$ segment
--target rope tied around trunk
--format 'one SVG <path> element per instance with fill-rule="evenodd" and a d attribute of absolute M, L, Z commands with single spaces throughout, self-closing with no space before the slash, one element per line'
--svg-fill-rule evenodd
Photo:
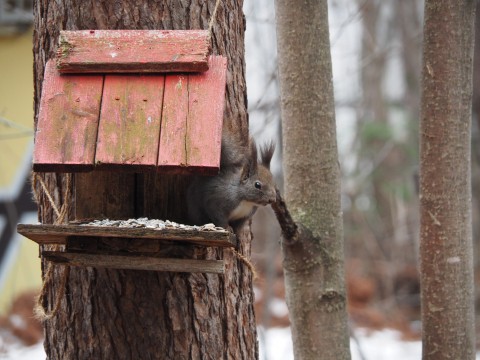
<path fill-rule="evenodd" d="M 258 276 L 255 267 L 252 263 L 248 258 L 237 251 L 236 249 L 232 248 L 231 247 L 232 252 L 237 258 L 238 259 L 249 268 L 252 273 L 253 280 L 254 280 L 259 277 Z"/>
<path fill-rule="evenodd" d="M 52 262 L 49 262 L 45 274 L 41 290 L 36 300 L 34 308 L 34 313 L 36 318 L 41 321 L 49 320 L 57 314 L 61 300 L 65 296 L 67 280 L 70 273 L 70 266 L 65 265 L 63 272 L 61 275 L 61 281 L 59 289 L 55 297 L 53 310 L 49 311 L 44 306 L 46 300 L 47 290 L 47 285 L 53 281 L 54 266 Z M 53 224 L 62 224 L 66 218 L 68 211 L 69 202 L 68 201 L 68 195 L 71 189 L 71 184 L 72 174 L 66 174 L 66 189 L 64 195 L 64 202 L 59 210 L 43 179 L 38 173 L 33 173 L 33 184 L 34 194 L 37 201 L 41 198 L 37 192 L 37 182 L 40 183 L 42 189 L 57 217 Z M 58 245 L 56 245 L 54 250 L 58 250 Z"/>
<path fill-rule="evenodd" d="M 221 0 L 217 0 L 215 6 L 215 7 L 210 20 L 208 29 L 210 37 L 212 36 L 213 25 L 214 25 L 216 17 L 216 14 L 220 4 Z"/>

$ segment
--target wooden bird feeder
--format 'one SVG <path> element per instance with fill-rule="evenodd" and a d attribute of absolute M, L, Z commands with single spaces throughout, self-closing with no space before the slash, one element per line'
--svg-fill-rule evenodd
<path fill-rule="evenodd" d="M 156 172 L 161 173 L 215 175 L 219 170 L 226 78 L 226 59 L 221 56 L 209 56 L 209 31 L 168 31 L 88 30 L 61 32 L 57 57 L 46 63 L 33 155 L 33 169 L 37 172 L 84 172 L 101 170 L 115 172 Z M 133 229 L 87 226 L 83 224 L 55 225 L 20 225 L 17 231 L 41 245 L 50 244 L 64 245 L 64 252 L 42 252 L 45 258 L 55 262 L 73 265 L 158 270 L 223 272 L 223 264 L 192 260 L 187 264 L 178 259 L 146 258 L 148 239 L 208 246 L 235 246 L 235 237 L 228 231 L 215 229 L 206 231 L 196 229 Z M 139 258 L 112 255 L 98 255 L 96 251 L 99 241 L 111 238 L 129 239 L 131 243 L 141 243 Z"/>

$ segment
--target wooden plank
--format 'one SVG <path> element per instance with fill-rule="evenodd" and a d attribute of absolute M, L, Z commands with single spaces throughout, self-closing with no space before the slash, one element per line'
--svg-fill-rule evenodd
<path fill-rule="evenodd" d="M 177 254 L 175 255 L 181 254 L 186 256 L 187 252 L 191 253 L 192 249 L 187 250 L 183 242 L 153 239 L 131 238 L 103 237 L 73 236 L 67 238 L 65 248 L 65 252 L 77 252 L 101 254 L 106 254 L 121 255 L 156 256 L 169 257 L 169 254 Z"/>
<path fill-rule="evenodd" d="M 158 165 L 163 171 L 172 173 L 181 171 L 187 164 L 187 158 L 185 142 L 187 127 L 188 105 L 188 75 L 168 75 L 165 81 L 165 91 L 162 115 L 162 120 L 158 156 Z"/>
<path fill-rule="evenodd" d="M 167 75 L 166 80 L 162 119 L 162 125 L 159 148 L 158 166 L 160 171 L 171 173 L 201 173 L 205 175 L 214 175 L 218 173 L 220 160 L 221 137 L 225 97 L 226 71 L 226 58 L 216 56 L 209 59 L 210 69 L 206 72 L 201 74 L 179 75 Z"/>
<path fill-rule="evenodd" d="M 187 122 L 187 135 L 186 139 L 187 159 L 187 164 L 190 169 L 195 171 L 213 175 L 218 173 L 220 162 L 220 154 L 225 98 L 226 72 L 227 61 L 225 57 L 217 56 L 211 56 L 209 59 L 209 71 L 199 74 L 189 75 L 189 108 Z"/>
<path fill-rule="evenodd" d="M 80 252 L 98 253 L 98 243 L 100 238 L 93 238 L 77 236 L 67 237 L 65 244 L 65 250 L 68 251 L 77 252 L 82 251 Z"/>
<path fill-rule="evenodd" d="M 208 70 L 208 57 L 210 50 L 210 39 L 208 30 L 84 30 L 82 31 L 61 31 L 57 56 L 57 66 L 60 72 L 64 73 L 119 72 L 200 72 Z"/>
<path fill-rule="evenodd" d="M 175 174 L 177 175 L 158 173 L 139 174 L 137 183 L 138 191 L 137 197 L 138 201 L 137 209 L 141 210 L 137 213 L 137 217 L 146 217 L 154 219 L 169 219 L 180 223 L 188 219 L 187 206 L 179 206 L 179 204 L 185 204 L 187 193 L 187 189 L 192 180 L 190 176 Z"/>
<path fill-rule="evenodd" d="M 88 218 L 97 219 L 112 218 L 116 219 L 135 218 L 135 187 L 136 181 L 134 173 L 117 173 L 105 171 L 94 171 L 89 173 L 79 173 L 75 174 L 75 199 L 74 203 L 75 209 L 75 220 Z"/>
<path fill-rule="evenodd" d="M 161 251 L 172 247 L 172 242 L 162 240 L 152 239 L 125 238 L 105 237 L 96 237 L 72 236 L 67 238 L 65 250 L 68 252 L 84 252 L 100 254 L 100 253 L 123 252 L 130 254 L 158 253 Z"/>
<path fill-rule="evenodd" d="M 124 170 L 139 171 L 154 169 L 157 163 L 157 155 L 160 131 L 163 92 L 165 79 L 163 75 L 150 76 L 146 75 L 106 75 L 105 80 L 99 126 L 95 163 L 100 168 L 114 170 L 123 166 Z"/>
<path fill-rule="evenodd" d="M 225 230 L 208 231 L 204 230 L 193 230 L 177 228 L 172 228 L 154 229 L 142 227 L 137 228 L 115 227 L 88 226 L 84 225 L 64 225 L 42 224 L 17 224 L 17 232 L 34 241 L 41 245 L 46 244 L 61 244 L 65 245 L 68 237 L 74 236 L 97 237 L 141 238 L 146 239 L 156 239 L 190 243 L 196 245 L 226 247 L 232 247 L 236 246 L 236 236 Z"/>
<path fill-rule="evenodd" d="M 41 254 L 46 260 L 51 261 L 57 264 L 63 264 L 71 266 L 96 267 L 122 269 L 181 272 L 216 273 L 220 274 L 224 273 L 224 264 L 222 260 L 202 260 L 182 259 L 160 258 L 141 256 L 129 256 L 107 255 L 79 253 L 73 253 L 50 251 L 45 251 Z"/>
<path fill-rule="evenodd" d="M 49 60 L 46 67 L 36 133 L 33 160 L 33 171 L 87 171 L 93 168 L 102 90 L 103 84 L 103 76 L 60 76 L 55 67 L 54 61 Z"/>

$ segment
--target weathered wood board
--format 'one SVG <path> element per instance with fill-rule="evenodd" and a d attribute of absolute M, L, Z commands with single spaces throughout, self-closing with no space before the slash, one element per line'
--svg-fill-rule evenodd
<path fill-rule="evenodd" d="M 189 99 L 187 127 L 186 149 L 189 168 L 207 173 L 210 169 L 210 173 L 214 172 L 220 166 L 220 156 L 222 128 L 222 122 L 224 110 L 224 106 L 226 75 L 226 58 L 220 57 L 210 57 L 210 71 L 189 77 Z"/>
<path fill-rule="evenodd" d="M 188 86 L 189 76 L 184 74 L 172 75 L 166 77 L 165 88 L 165 93 L 162 117 L 162 125 L 159 144 L 158 159 L 158 165 L 164 170 L 173 172 L 178 171 L 187 166 L 187 154 L 185 144 L 185 140 L 187 136 L 188 98 Z"/>
<path fill-rule="evenodd" d="M 98 122 L 103 84 L 103 76 L 59 76 L 54 63 L 51 59 L 46 66 L 38 121 L 37 125 L 33 158 L 33 164 L 34 171 L 62 171 L 67 170 L 84 171 L 93 170 L 97 135 Z"/>
<path fill-rule="evenodd" d="M 104 73 L 113 72 L 117 73 L 134 72 L 200 72 L 208 70 L 208 56 L 210 52 L 210 39 L 208 30 L 83 30 L 81 31 L 61 31 L 57 56 L 57 68 L 62 73 Z"/>
<path fill-rule="evenodd" d="M 105 79 L 101 110 L 95 159 L 95 165 L 104 169 L 129 166 L 131 170 L 138 171 L 152 169 L 156 166 L 160 130 L 162 105 L 165 77 L 161 75 L 106 75 Z"/>
<path fill-rule="evenodd" d="M 210 273 L 224 273 L 224 262 L 221 260 L 203 260 L 185 259 L 163 258 L 140 256 L 103 255 L 99 254 L 76 253 L 52 251 L 45 251 L 41 254 L 46 260 L 51 261 L 57 264 L 62 264 L 70 266 L 97 267 L 120 269 L 146 270 L 155 271 L 189 272 Z"/>
<path fill-rule="evenodd" d="M 166 173 L 215 175 L 219 172 L 226 80 L 226 58 L 212 55 L 209 60 L 209 70 L 203 73 L 187 74 L 156 74 L 60 75 L 50 60 L 47 66 L 34 149 L 34 170 L 64 172 L 89 171 L 95 169 L 126 172 L 157 171 Z"/>
<path fill-rule="evenodd" d="M 174 242 L 163 240 L 153 239 L 131 238 L 99 237 L 72 236 L 67 238 L 65 247 L 65 251 L 70 252 L 85 252 L 99 254 L 110 254 L 113 252 L 142 255 L 151 254 L 165 253 L 165 249 L 171 249 L 173 245 L 182 246 L 183 244 L 179 245 Z"/>
<path fill-rule="evenodd" d="M 161 133 L 160 139 L 158 165 L 160 170 L 167 172 L 182 172 L 182 168 L 192 173 L 201 173 L 207 175 L 215 175 L 218 171 L 220 163 L 220 154 L 225 95 L 226 71 L 226 59 L 222 57 L 210 57 L 209 71 L 199 74 L 168 76 L 166 80 Z"/>
<path fill-rule="evenodd" d="M 19 224 L 17 227 L 17 232 L 34 241 L 41 245 L 50 244 L 58 244 L 65 245 L 68 237 L 78 236 L 93 237 L 107 237 L 130 238 L 155 239 L 191 243 L 197 245 L 225 247 L 232 247 L 236 246 L 236 236 L 226 230 L 218 231 L 205 231 L 167 228 L 163 229 L 154 229 L 141 227 L 137 228 L 107 227 L 79 225 L 63 225 L 41 224 Z"/>
<path fill-rule="evenodd" d="M 75 206 L 75 219 L 96 218 L 96 219 L 113 218 L 130 218 L 135 217 L 135 194 L 136 174 L 132 173 L 119 173 L 104 171 L 95 171 L 95 172 L 75 174 L 75 198 L 74 202 Z"/>

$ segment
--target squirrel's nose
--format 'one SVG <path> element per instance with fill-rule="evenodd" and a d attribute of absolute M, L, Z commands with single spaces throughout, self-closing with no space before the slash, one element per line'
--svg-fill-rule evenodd
<path fill-rule="evenodd" d="M 269 199 L 269 203 L 271 204 L 276 202 L 276 192 L 274 189 L 270 194 Z"/>

